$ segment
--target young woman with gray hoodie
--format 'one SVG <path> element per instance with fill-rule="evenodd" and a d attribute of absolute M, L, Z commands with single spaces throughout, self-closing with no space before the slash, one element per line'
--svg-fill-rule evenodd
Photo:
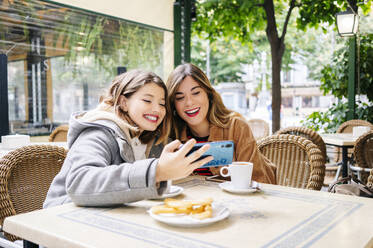
<path fill-rule="evenodd" d="M 96 109 L 86 112 L 80 112 L 72 115 L 69 123 L 68 140 L 67 139 L 69 151 L 60 172 L 53 180 L 44 203 L 44 208 L 63 204 L 71 201 L 80 206 L 108 206 L 159 197 L 167 187 L 167 180 L 174 180 L 186 177 L 195 169 L 210 161 L 213 157 L 209 157 L 196 161 L 210 146 L 206 145 L 190 155 L 186 156 L 195 143 L 192 139 L 179 149 L 181 144 L 178 139 L 166 145 L 170 129 L 170 109 L 167 98 L 167 89 L 160 77 L 153 73 L 140 70 L 132 70 L 116 77 L 107 92 L 102 98 Z"/>

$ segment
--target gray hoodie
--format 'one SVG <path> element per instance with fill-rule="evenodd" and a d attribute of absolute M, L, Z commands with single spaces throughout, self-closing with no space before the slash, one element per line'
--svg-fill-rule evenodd
<path fill-rule="evenodd" d="M 68 141 L 69 152 L 60 171 L 54 179 L 47 194 L 43 207 L 45 208 L 63 204 L 71 201 L 80 206 L 107 206 L 137 201 L 145 199 L 154 198 L 162 194 L 167 185 L 167 182 L 161 182 L 157 188 L 155 180 L 156 168 L 158 161 L 157 157 L 162 153 L 163 145 L 152 146 L 149 154 L 148 159 L 135 161 L 135 157 L 129 132 L 133 127 L 112 113 L 101 109 L 96 110 L 84 113 L 77 113 L 73 114 L 69 122 Z"/>

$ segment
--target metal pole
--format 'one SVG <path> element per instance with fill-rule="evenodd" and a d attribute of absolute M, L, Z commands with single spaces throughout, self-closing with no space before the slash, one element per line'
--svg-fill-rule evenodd
<path fill-rule="evenodd" d="M 355 104 L 356 84 L 356 36 L 354 36 L 350 38 L 349 57 L 349 66 L 348 87 L 348 110 L 347 119 L 350 120 L 355 119 Z"/>
<path fill-rule="evenodd" d="M 356 83 L 357 80 L 356 75 L 356 36 L 354 36 L 350 38 L 349 51 L 349 63 L 348 90 L 348 107 L 347 120 L 350 120 L 355 119 L 355 105 Z M 349 0 L 349 4 L 352 9 L 356 14 L 358 13 L 357 2 L 356 0 Z"/>
<path fill-rule="evenodd" d="M 174 4 L 174 63 L 175 67 L 180 64 L 192 61 L 191 60 L 191 51 L 190 47 L 191 41 L 191 24 L 193 1 L 195 0 L 177 0 Z"/>
<path fill-rule="evenodd" d="M 194 0 L 185 0 L 184 3 L 184 23 L 185 27 L 184 34 L 184 63 L 187 62 L 191 62 L 191 17 L 192 1 Z"/>
<path fill-rule="evenodd" d="M 4 54 L 0 54 L 0 136 L 9 134 L 9 117 L 8 98 L 8 83 L 7 62 L 7 56 Z"/>
<path fill-rule="evenodd" d="M 175 67 L 181 64 L 181 4 L 179 1 L 175 1 L 177 2 L 174 2 L 174 65 Z"/>

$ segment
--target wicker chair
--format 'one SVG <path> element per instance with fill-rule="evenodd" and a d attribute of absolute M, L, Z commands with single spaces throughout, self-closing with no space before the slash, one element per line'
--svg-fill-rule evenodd
<path fill-rule="evenodd" d="M 369 126 L 373 131 L 373 124 L 367 121 L 363 120 L 350 120 L 341 124 L 338 128 L 336 132 L 339 133 L 352 133 L 353 131 L 353 127 L 358 126 Z M 342 151 L 340 148 L 336 148 L 335 147 L 336 151 L 335 161 L 338 162 L 342 160 Z M 349 149 L 349 153 L 351 156 L 352 152 L 352 149 Z"/>
<path fill-rule="evenodd" d="M 49 142 L 66 142 L 67 140 L 67 135 L 69 126 L 67 125 L 63 125 L 59 126 L 55 129 L 53 131 L 50 135 L 49 138 Z"/>
<path fill-rule="evenodd" d="M 300 136 L 305 138 L 311 141 L 316 145 L 317 145 L 320 150 L 322 154 L 324 159 L 324 163 L 326 163 L 327 159 L 326 146 L 321 136 L 316 132 L 311 129 L 304 127 L 290 127 L 279 130 L 274 134 L 290 134 Z"/>
<path fill-rule="evenodd" d="M 324 159 L 325 169 L 325 173 L 326 175 L 324 179 L 324 186 L 328 186 L 331 182 L 336 180 L 335 176 L 334 175 L 339 168 L 339 164 L 326 164 L 328 160 L 326 149 L 326 146 L 321 136 L 316 132 L 311 129 L 304 127 L 289 127 L 280 130 L 275 133 L 278 134 L 291 134 L 299 136 L 301 136 L 308 139 L 318 146 L 318 147 L 322 153 Z M 326 176 L 329 175 L 331 176 Z"/>
<path fill-rule="evenodd" d="M 343 123 L 339 126 L 336 132 L 339 133 L 352 133 L 353 131 L 353 127 L 358 126 L 370 126 L 372 130 L 373 128 L 373 124 L 367 121 L 363 120 L 359 120 L 355 119 L 356 120 L 350 120 Z M 334 148 L 335 153 L 334 158 L 334 162 L 335 160 L 336 164 L 329 166 L 327 166 L 327 170 L 332 171 L 336 171 L 334 181 L 338 179 L 340 175 L 342 163 L 342 152 L 341 148 Z M 348 149 L 349 158 L 350 157 L 351 157 L 353 152 L 352 149 Z"/>
<path fill-rule="evenodd" d="M 370 172 L 372 171 L 373 165 L 373 130 L 371 130 L 358 138 L 355 144 L 353 152 L 355 161 L 354 165 L 350 165 L 350 169 L 357 174 L 358 178 L 359 179 L 365 183 L 366 183 Z"/>
<path fill-rule="evenodd" d="M 60 170 L 67 153 L 65 149 L 61 147 L 48 145 L 31 145 L 22 147 L 10 152 L 0 159 L 0 223 L 2 227 L 5 218 L 9 216 L 41 209 L 48 190 L 53 179 Z M 4 232 L 4 236 L 9 240 L 13 241 L 19 238 L 15 236 Z"/>
<path fill-rule="evenodd" d="M 251 129 L 255 139 L 258 140 L 269 135 L 269 124 L 265 121 L 261 119 L 251 119 L 247 121 Z"/>
<path fill-rule="evenodd" d="M 276 166 L 276 176 L 277 184 L 292 187 L 319 190 L 322 188 L 325 174 L 325 170 L 324 159 L 319 148 L 309 140 L 304 137 L 286 134 L 279 135 L 275 135 L 269 136 L 258 141 L 258 147 L 262 154 L 272 161 Z"/>

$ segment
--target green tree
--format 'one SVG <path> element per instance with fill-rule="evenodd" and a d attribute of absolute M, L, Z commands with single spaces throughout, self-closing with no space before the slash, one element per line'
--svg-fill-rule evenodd
<path fill-rule="evenodd" d="M 320 78 L 321 84 L 321 88 L 325 94 L 330 93 L 340 99 L 343 97 L 347 97 L 348 93 L 348 66 L 349 50 L 345 48 L 341 48 L 335 52 L 332 61 L 322 69 Z M 373 101 L 373 34 L 369 34 L 358 38 L 360 39 L 359 74 L 359 78 L 357 87 L 358 93 L 362 94 L 367 96 L 370 101 Z"/>
<path fill-rule="evenodd" d="M 210 81 L 214 84 L 222 82 L 241 82 L 242 73 L 244 73 L 242 65 L 245 64 L 251 63 L 260 56 L 261 48 L 253 48 L 243 45 L 239 42 L 234 40 L 232 41 L 227 41 L 223 39 L 218 39 L 212 42 L 210 42 L 197 36 L 193 36 L 192 39 L 191 54 L 192 62 L 210 74 Z M 207 68 L 208 62 L 210 66 Z"/>
<path fill-rule="evenodd" d="M 347 120 L 348 105 L 345 99 L 348 94 L 348 64 L 349 50 L 344 47 L 335 51 L 331 62 L 322 69 L 320 78 L 321 84 L 321 90 L 323 91 L 324 95 L 330 93 L 338 99 L 337 103 L 332 105 L 325 113 L 319 112 L 313 113 L 302 123 L 315 130 L 323 130 L 327 132 L 335 132 L 338 126 Z M 358 100 L 356 104 L 356 118 L 367 120 L 373 123 L 373 34 L 368 34 L 360 37 L 359 70 L 359 79 L 357 87 L 357 91 L 358 95 L 365 95 L 369 101 L 365 102 Z"/>
<path fill-rule="evenodd" d="M 197 20 L 194 24 L 195 30 L 199 33 L 207 33 L 210 40 L 216 39 L 219 37 L 230 37 L 238 40 L 244 43 L 253 43 L 252 34 L 256 32 L 265 30 L 267 38 L 270 44 L 272 67 L 272 109 L 273 115 L 272 130 L 275 131 L 280 128 L 281 85 L 281 80 L 280 76 L 285 48 L 285 39 L 290 19 L 294 10 L 298 8 L 299 14 L 296 18 L 297 28 L 304 31 L 310 27 L 317 27 L 322 23 L 327 23 L 330 25 L 335 22 L 335 14 L 340 11 L 345 10 L 355 0 L 335 0 L 337 1 L 323 0 L 318 1 L 310 0 L 276 0 L 258 0 L 254 1 L 236 0 L 208 0 L 199 2 L 197 8 Z M 364 12 L 370 11 L 371 0 L 368 0 L 358 4 Z"/>

